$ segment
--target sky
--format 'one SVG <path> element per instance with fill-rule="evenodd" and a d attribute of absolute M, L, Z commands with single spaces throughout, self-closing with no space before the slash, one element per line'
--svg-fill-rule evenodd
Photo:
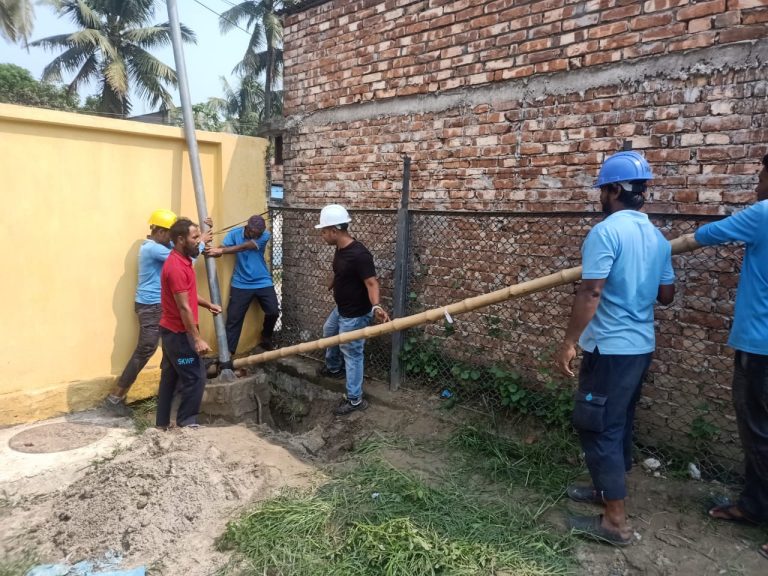
<path fill-rule="evenodd" d="M 185 44 L 184 50 L 192 103 L 202 102 L 213 96 L 223 95 L 220 78 L 224 76 L 232 85 L 233 79 L 231 71 L 244 54 L 250 37 L 244 30 L 234 28 L 225 35 L 220 35 L 217 15 L 212 12 L 221 13 L 232 7 L 236 0 L 178 0 L 177 5 L 181 22 L 197 34 L 197 45 Z M 39 79 L 45 66 L 59 53 L 37 48 L 24 48 L 6 43 L 0 38 L 0 63 L 11 63 L 24 67 Z M 66 18 L 59 19 L 49 6 L 37 4 L 36 8 L 36 19 L 31 41 L 49 36 L 75 31 L 77 27 Z M 151 52 L 162 61 L 175 69 L 172 47 L 168 47 Z M 149 105 L 136 97 L 132 97 L 133 115 L 151 112 Z M 154 24 L 168 21 L 165 2 L 158 1 Z M 82 100 L 88 95 L 96 92 L 96 86 L 81 91 Z M 177 90 L 172 89 L 175 104 L 180 104 Z M 66 83 L 72 76 L 62 78 Z"/>

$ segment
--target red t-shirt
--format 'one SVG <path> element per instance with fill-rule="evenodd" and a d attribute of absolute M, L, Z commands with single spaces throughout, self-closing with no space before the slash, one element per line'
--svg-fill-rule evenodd
<path fill-rule="evenodd" d="M 177 333 L 187 332 L 174 298 L 174 294 L 185 292 L 187 293 L 195 324 L 198 324 L 198 296 L 196 286 L 196 278 L 191 259 L 184 256 L 174 249 L 169 256 L 163 266 L 161 274 L 161 305 L 162 311 L 160 326 Z"/>

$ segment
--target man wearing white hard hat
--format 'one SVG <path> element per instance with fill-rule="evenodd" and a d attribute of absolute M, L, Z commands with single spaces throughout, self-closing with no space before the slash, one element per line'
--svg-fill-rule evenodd
<path fill-rule="evenodd" d="M 333 289 L 336 306 L 324 324 L 323 337 L 329 337 L 367 327 L 374 318 L 378 322 L 387 322 L 390 318 L 380 304 L 380 290 L 372 255 L 365 246 L 351 236 L 348 229 L 351 219 L 346 209 L 342 205 L 333 204 L 324 207 L 321 212 L 319 224 L 314 227 L 320 229 L 323 240 L 336 248 L 333 261 L 333 280 L 328 289 Z M 368 403 L 363 397 L 364 357 L 364 340 L 362 339 L 326 349 L 325 367 L 320 370 L 321 375 L 346 380 L 346 398 L 334 411 L 336 415 L 348 415 L 355 411 L 367 409 Z"/>

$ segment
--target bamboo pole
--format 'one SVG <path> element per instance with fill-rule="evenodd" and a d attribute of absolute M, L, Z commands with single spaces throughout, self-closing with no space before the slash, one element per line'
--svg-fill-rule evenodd
<path fill-rule="evenodd" d="M 360 339 L 367 339 L 381 336 L 439 320 L 446 316 L 446 312 L 451 316 L 468 312 L 495 304 L 577 281 L 581 278 L 582 266 L 559 271 L 555 273 L 464 300 L 441 307 L 435 308 L 409 316 L 394 319 L 388 322 L 341 334 L 270 351 L 234 360 L 234 367 L 239 368 L 338 345 Z M 699 246 L 691 233 L 671 241 L 672 253 L 677 254 L 691 251 Z"/>

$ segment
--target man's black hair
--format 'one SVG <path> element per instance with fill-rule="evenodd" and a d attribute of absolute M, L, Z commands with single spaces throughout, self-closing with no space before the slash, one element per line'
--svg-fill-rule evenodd
<path fill-rule="evenodd" d="M 335 225 L 335 228 L 342 231 L 347 231 L 349 226 L 349 223 L 343 223 L 341 224 Z"/>
<path fill-rule="evenodd" d="M 762 159 L 762 163 L 764 168 L 768 171 L 768 154 L 766 154 Z"/>
<path fill-rule="evenodd" d="M 625 189 L 620 183 L 609 184 L 608 187 L 613 191 L 619 190 L 619 194 L 617 200 L 630 209 L 638 210 L 644 205 L 645 199 L 644 195 L 647 190 L 647 180 L 633 180 L 628 183 L 632 185 L 630 190 Z"/>
<path fill-rule="evenodd" d="M 188 218 L 181 217 L 170 227 L 170 234 L 171 240 L 175 243 L 180 236 L 186 239 L 189 234 L 189 231 L 191 227 L 197 226 L 197 224 L 192 221 Z"/>

